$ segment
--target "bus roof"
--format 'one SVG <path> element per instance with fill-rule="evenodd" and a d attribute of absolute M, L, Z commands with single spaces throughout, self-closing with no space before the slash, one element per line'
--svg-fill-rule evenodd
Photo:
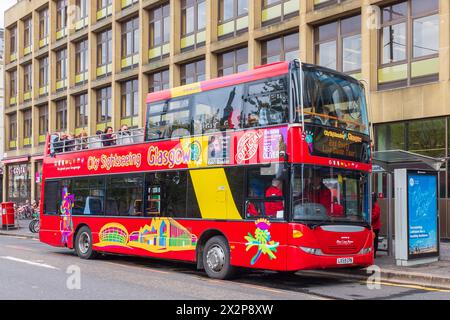
<path fill-rule="evenodd" d="M 215 89 L 258 80 L 282 75 L 287 73 L 289 69 L 289 61 L 283 61 L 258 67 L 252 70 L 240 73 L 204 81 L 191 84 L 166 90 L 148 94 L 146 102 L 151 103 L 192 94 Z"/>

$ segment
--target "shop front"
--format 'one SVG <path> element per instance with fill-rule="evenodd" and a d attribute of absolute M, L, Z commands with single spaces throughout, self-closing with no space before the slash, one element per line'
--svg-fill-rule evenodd
<path fill-rule="evenodd" d="M 33 201 L 39 202 L 42 179 L 42 172 L 43 156 L 39 155 L 35 156 L 10 159 L 3 159 L 4 170 L 2 187 L 3 191 L 3 195 L 0 200 L 9 202 L 13 202 L 18 205 L 25 204 L 27 200 L 31 203 Z"/>

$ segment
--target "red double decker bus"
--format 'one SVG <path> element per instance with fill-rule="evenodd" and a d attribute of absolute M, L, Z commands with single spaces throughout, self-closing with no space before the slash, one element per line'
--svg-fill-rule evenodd
<path fill-rule="evenodd" d="M 43 174 L 40 240 L 50 245 L 74 249 L 81 258 L 91 259 L 99 252 L 153 257 L 194 262 L 211 277 L 221 279 L 229 278 L 238 267 L 285 271 L 352 266 L 370 266 L 373 262 L 373 238 L 370 222 L 370 181 L 371 161 L 369 128 L 364 88 L 357 80 L 340 73 L 294 60 L 263 66 L 250 71 L 150 94 L 147 99 L 146 126 L 141 134 L 129 131 L 108 136 L 108 143 L 99 143 L 96 137 L 68 144 L 48 136 L 43 167 Z"/>

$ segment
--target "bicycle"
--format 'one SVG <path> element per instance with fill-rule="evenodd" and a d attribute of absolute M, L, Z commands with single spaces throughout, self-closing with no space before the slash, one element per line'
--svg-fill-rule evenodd
<path fill-rule="evenodd" d="M 33 215 L 32 214 L 33 218 L 34 219 L 30 222 L 29 226 L 29 230 L 33 233 L 39 233 L 40 228 L 39 211 L 35 210 L 34 210 Z"/>

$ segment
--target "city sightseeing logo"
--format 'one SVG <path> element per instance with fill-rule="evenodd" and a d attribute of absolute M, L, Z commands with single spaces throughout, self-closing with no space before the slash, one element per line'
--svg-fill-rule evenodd
<path fill-rule="evenodd" d="M 201 161 L 202 149 L 201 145 L 199 141 L 194 141 L 185 148 L 178 146 L 170 150 L 161 150 L 156 146 L 150 146 L 148 150 L 148 154 L 147 159 L 149 166 L 166 167 L 171 169 L 175 167 L 183 164 L 187 164 L 191 162 L 197 162 Z"/>

